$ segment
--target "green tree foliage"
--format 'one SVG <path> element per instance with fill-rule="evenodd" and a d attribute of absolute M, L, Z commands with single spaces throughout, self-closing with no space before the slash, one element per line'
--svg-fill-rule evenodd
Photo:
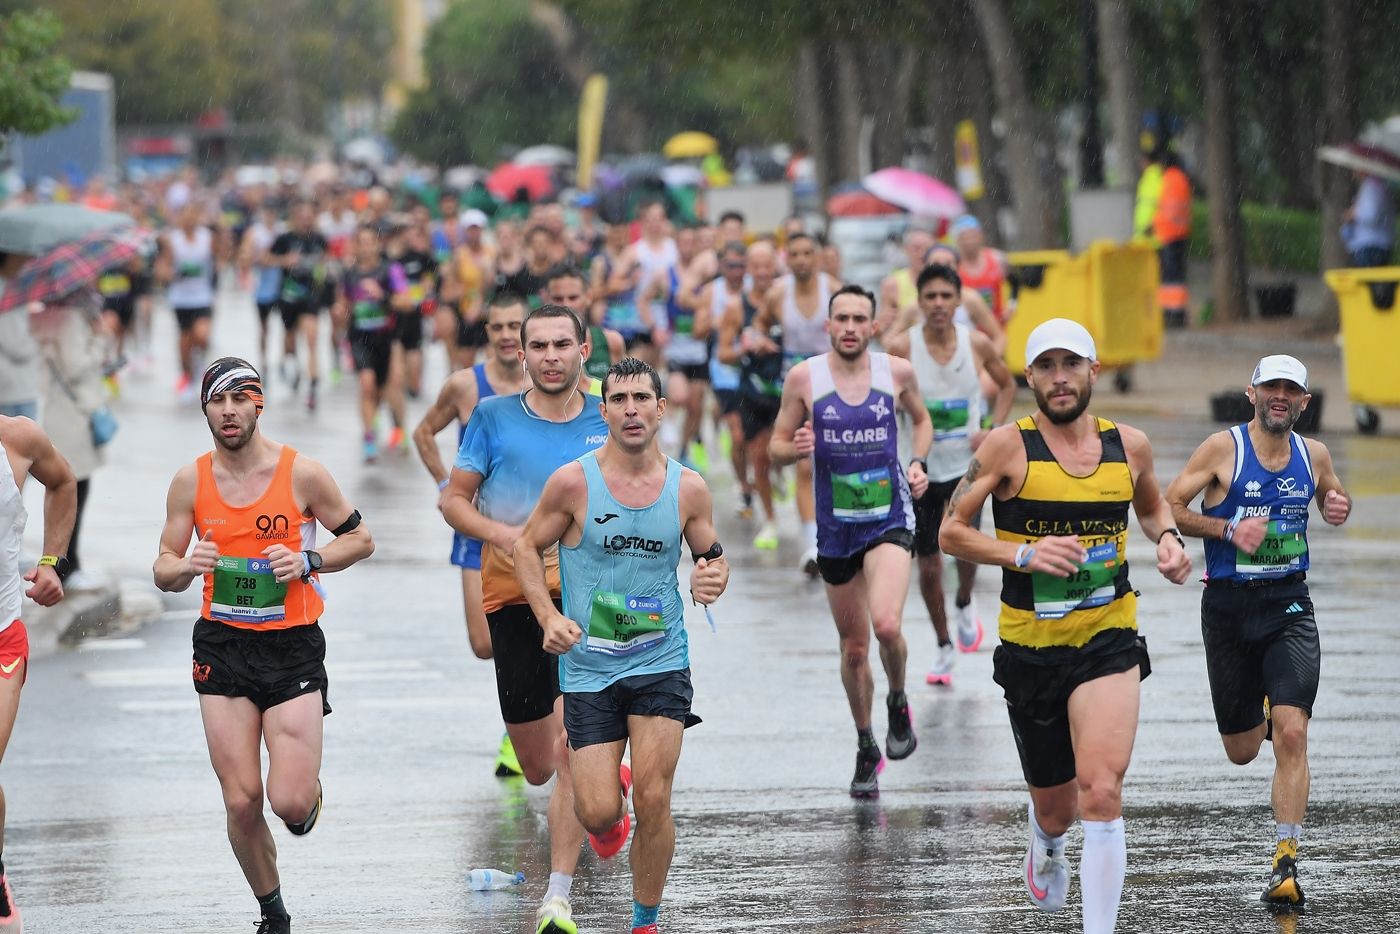
<path fill-rule="evenodd" d="M 62 29 L 52 13 L 40 11 L 33 14 L 18 11 L 0 18 L 0 136 L 12 130 L 33 136 L 73 120 L 73 114 L 58 102 L 69 84 L 71 70 L 66 60 L 54 53 Z"/>

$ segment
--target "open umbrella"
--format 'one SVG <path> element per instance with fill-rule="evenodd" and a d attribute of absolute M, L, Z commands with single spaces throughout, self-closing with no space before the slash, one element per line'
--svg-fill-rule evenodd
<path fill-rule="evenodd" d="M 950 219 L 966 212 L 966 206 L 962 198 L 955 190 L 931 176 L 911 170 L 895 167 L 890 167 L 870 174 L 862 180 L 863 187 L 883 200 L 900 206 L 914 214 L 928 217 Z"/>
<path fill-rule="evenodd" d="M 1317 158 L 1330 164 L 1394 181 L 1400 182 L 1400 156 L 1381 147 L 1358 142 L 1352 142 L 1338 146 L 1322 146 L 1317 151 Z"/>
<path fill-rule="evenodd" d="M 141 229 L 131 227 L 95 231 L 78 240 L 55 247 L 22 266 L 0 297 L 0 313 L 27 306 L 30 302 L 51 303 L 86 288 L 91 288 L 104 273 L 124 265 L 141 252 L 150 241 L 151 232 Z"/>
<path fill-rule="evenodd" d="M 576 162 L 576 157 L 572 151 L 560 146 L 547 144 L 528 147 L 517 152 L 512 159 L 513 164 L 524 166 L 534 165 L 557 166 L 573 166 Z"/>
<path fill-rule="evenodd" d="M 664 183 L 669 187 L 681 188 L 686 187 L 702 187 L 706 180 L 704 173 L 699 167 L 685 164 L 667 166 L 661 170 L 660 176 Z"/>
<path fill-rule="evenodd" d="M 504 200 L 513 200 L 521 189 L 525 190 L 530 200 L 536 201 L 551 193 L 554 189 L 551 167 L 546 165 L 521 165 L 513 163 L 505 163 L 493 170 L 486 180 L 486 186 L 491 193 Z"/>
<path fill-rule="evenodd" d="M 74 204 L 43 204 L 19 207 L 0 211 L 0 252 L 34 256 L 45 253 L 63 243 L 80 239 L 93 231 L 134 225 L 134 219 L 120 212 L 101 211 Z"/>
<path fill-rule="evenodd" d="M 826 210 L 829 217 L 853 217 L 886 215 L 903 213 L 902 208 L 881 199 L 867 191 L 857 189 L 835 195 L 827 200 Z"/>
<path fill-rule="evenodd" d="M 669 159 L 702 158 L 718 151 L 719 147 L 718 141 L 711 135 L 697 131 L 687 131 L 676 135 L 667 141 L 663 147 L 663 154 Z"/>

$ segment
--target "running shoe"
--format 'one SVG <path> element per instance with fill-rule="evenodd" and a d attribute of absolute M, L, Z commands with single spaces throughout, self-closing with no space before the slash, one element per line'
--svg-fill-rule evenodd
<path fill-rule="evenodd" d="M 691 443 L 689 447 L 689 458 L 696 471 L 702 474 L 707 473 L 710 467 L 708 453 L 703 443 L 697 440 Z"/>
<path fill-rule="evenodd" d="M 855 772 L 850 787 L 850 797 L 861 799 L 875 798 L 879 796 L 878 776 L 885 766 L 885 761 L 877 746 L 858 747 Z"/>
<path fill-rule="evenodd" d="M 121 395 L 121 387 L 120 382 L 116 374 L 112 373 L 104 376 L 103 381 L 104 388 L 109 398 L 114 399 L 119 399 Z"/>
<path fill-rule="evenodd" d="M 391 430 L 389 434 L 386 446 L 388 450 L 396 451 L 405 447 L 406 439 L 405 433 L 401 427 L 396 425 Z"/>
<path fill-rule="evenodd" d="M 771 482 L 772 486 L 772 494 L 775 502 L 782 503 L 788 502 L 791 498 L 791 494 L 790 489 L 783 474 L 779 471 L 773 474 Z"/>
<path fill-rule="evenodd" d="M 766 521 L 753 540 L 753 545 L 757 550 L 774 551 L 778 546 L 778 535 L 774 523 Z"/>
<path fill-rule="evenodd" d="M 939 685 L 952 686 L 952 670 L 956 661 L 957 652 L 952 643 L 946 643 L 939 646 L 936 660 L 926 675 L 926 683 L 933 685 Z"/>
<path fill-rule="evenodd" d="M 291 934 L 290 916 L 284 915 L 280 916 L 264 916 L 258 924 L 255 934 Z"/>
<path fill-rule="evenodd" d="M 745 520 L 752 519 L 754 515 L 753 502 L 753 496 L 752 492 L 745 492 L 741 494 L 741 499 L 735 510 L 735 514 L 737 518 Z"/>
<path fill-rule="evenodd" d="M 820 568 L 818 562 L 818 555 L 816 547 L 812 546 L 807 549 L 803 554 L 799 564 L 800 569 L 805 576 L 810 579 L 814 579 L 818 577 L 820 573 Z"/>
<path fill-rule="evenodd" d="M 912 718 L 907 697 L 902 693 L 887 700 L 888 727 L 885 746 L 886 754 L 890 760 L 901 760 L 910 756 L 917 747 L 917 738 L 912 727 Z"/>
<path fill-rule="evenodd" d="M 363 455 L 365 463 L 373 463 L 377 460 L 378 452 L 378 445 L 377 440 L 372 436 L 366 436 L 363 441 Z"/>
<path fill-rule="evenodd" d="M 632 934 L 659 934 L 659 927 L 657 923 L 654 922 L 644 926 L 632 927 Z"/>
<path fill-rule="evenodd" d="M 573 921 L 570 902 L 561 896 L 553 896 L 546 899 L 541 905 L 536 914 L 536 934 L 577 934 L 578 929 L 577 924 Z"/>
<path fill-rule="evenodd" d="M 1263 903 L 1281 907 L 1294 908 L 1303 906 L 1305 899 L 1297 877 L 1297 839 L 1289 838 L 1278 841 L 1273 861 L 1271 873 L 1261 899 Z"/>
<path fill-rule="evenodd" d="M 1049 850 L 1039 843 L 1033 825 L 1030 829 L 1030 842 L 1024 861 L 1024 879 L 1026 888 L 1033 904 L 1042 910 L 1052 912 L 1062 909 L 1067 899 L 1070 877 L 1070 870 L 1068 862 L 1064 855 L 1064 845 Z"/>
<path fill-rule="evenodd" d="M 513 747 L 513 745 L 508 733 L 503 735 L 497 757 L 495 761 L 494 774 L 498 777 L 504 778 L 523 775 L 523 771 Z"/>
<path fill-rule="evenodd" d="M 294 835 L 301 836 L 309 834 L 318 821 L 322 808 L 323 788 L 318 778 L 318 790 L 316 800 L 310 813 L 304 821 L 295 824 L 288 822 L 284 822 L 286 829 Z"/>
<path fill-rule="evenodd" d="M 982 643 L 984 636 L 984 628 L 973 601 L 963 607 L 955 607 L 956 625 L 956 637 L 959 650 L 965 653 L 976 652 Z"/>
<path fill-rule="evenodd" d="M 8 881 L 7 875 L 0 875 L 0 930 L 10 934 L 19 934 L 23 927 L 21 913 L 13 897 Z"/>
<path fill-rule="evenodd" d="M 589 843 L 600 858 L 609 859 L 616 855 L 625 845 L 631 825 L 630 815 L 627 810 L 627 802 L 632 782 L 632 773 L 628 763 L 624 762 L 619 765 L 619 775 L 621 782 L 624 807 L 622 816 L 615 825 L 602 835 L 588 834 Z"/>

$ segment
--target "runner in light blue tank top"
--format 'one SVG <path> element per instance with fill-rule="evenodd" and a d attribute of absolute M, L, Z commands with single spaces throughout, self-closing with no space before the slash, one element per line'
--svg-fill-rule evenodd
<path fill-rule="evenodd" d="M 481 566 L 482 542 L 478 539 L 471 538 L 454 531 L 451 558 L 452 565 L 469 569 L 480 570 Z M 478 403 L 497 394 L 487 378 L 484 362 L 473 365 L 472 370 L 477 383 Z M 467 430 L 467 423 L 460 423 L 458 435 L 458 448 L 460 449 Z"/>
<path fill-rule="evenodd" d="M 601 691 L 619 678 L 681 670 L 689 666 L 688 643 L 676 569 L 681 553 L 679 491 L 682 467 L 668 457 L 665 483 L 659 496 L 650 506 L 635 509 L 619 503 L 609 490 L 592 451 L 580 458 L 587 484 L 589 522 L 577 546 L 560 545 L 562 611 L 584 629 L 584 639 L 560 660 L 560 688 L 567 693 Z"/>

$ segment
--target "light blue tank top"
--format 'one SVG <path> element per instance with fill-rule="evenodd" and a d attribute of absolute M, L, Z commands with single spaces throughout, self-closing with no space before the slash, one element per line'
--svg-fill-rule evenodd
<path fill-rule="evenodd" d="M 1290 460 L 1279 472 L 1268 471 L 1259 463 L 1246 425 L 1230 428 L 1235 447 L 1235 464 L 1230 487 L 1221 503 L 1203 510 L 1204 515 L 1229 519 L 1238 514 L 1243 518 L 1255 516 L 1268 518 L 1268 527 L 1264 541 L 1252 557 L 1221 539 L 1204 539 L 1208 580 L 1235 578 L 1250 580 L 1276 578 L 1307 570 L 1309 566 L 1307 531 L 1310 503 L 1316 491 L 1313 470 L 1302 436 L 1290 432 Z"/>
<path fill-rule="evenodd" d="M 561 690 L 571 693 L 600 691 L 621 678 L 675 671 L 688 667 L 688 642 L 676 569 L 681 556 L 682 533 L 679 511 L 681 465 L 668 458 L 666 477 L 660 495 L 651 505 L 636 509 L 617 502 L 608 489 L 593 451 L 579 458 L 587 483 L 587 516 L 581 540 L 576 546 L 559 546 L 563 612 L 586 633 L 578 645 L 560 658 L 559 675 Z"/>

